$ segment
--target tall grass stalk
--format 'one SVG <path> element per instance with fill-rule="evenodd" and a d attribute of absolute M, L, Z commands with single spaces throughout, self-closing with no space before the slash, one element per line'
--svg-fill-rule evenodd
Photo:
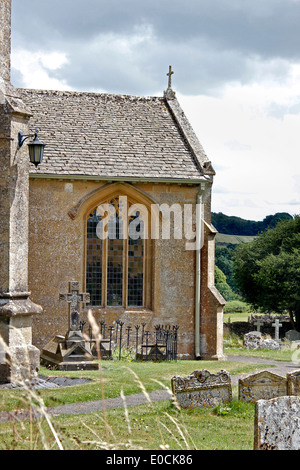
<path fill-rule="evenodd" d="M 30 421 L 30 446 L 32 449 L 33 439 L 32 427 L 33 423 L 33 416 L 34 416 L 38 426 L 45 451 L 50 449 L 45 434 L 41 425 L 41 417 L 45 418 L 45 419 L 57 445 L 60 450 L 64 450 L 61 442 L 48 413 L 43 400 L 32 386 L 32 382 L 28 379 L 31 373 L 30 368 L 30 361 L 28 351 L 25 341 L 19 330 L 15 329 L 17 334 L 20 336 L 20 341 L 26 353 L 26 359 L 24 363 L 19 363 L 16 357 L 11 354 L 11 351 L 0 334 L 0 349 L 2 353 L 5 353 L 7 365 L 12 368 L 20 372 L 16 378 L 16 385 L 22 388 L 25 392 L 26 399 L 23 399 L 24 403 L 28 402 L 30 409 L 29 417 Z M 25 367 L 28 370 L 23 374 Z"/>

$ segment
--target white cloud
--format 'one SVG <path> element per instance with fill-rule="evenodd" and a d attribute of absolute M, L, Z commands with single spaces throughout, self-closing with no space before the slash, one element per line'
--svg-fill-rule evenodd
<path fill-rule="evenodd" d="M 265 81 L 249 85 L 233 84 L 225 87 L 222 95 L 216 98 L 204 96 L 190 96 L 178 95 L 178 99 L 191 122 L 205 150 L 217 171 L 214 184 L 212 207 L 213 211 L 255 220 L 261 219 L 276 212 L 288 212 L 293 215 L 300 212 L 299 188 L 297 184 L 300 177 L 300 141 L 298 137 L 300 125 L 300 114 L 291 114 L 288 108 L 300 102 L 299 66 L 295 65 L 291 67 L 288 80 L 281 84 Z M 275 117 L 269 113 L 273 106 L 281 107 L 282 115 Z"/>
<path fill-rule="evenodd" d="M 61 90 L 69 90 L 70 88 L 64 80 L 59 80 L 51 76 L 51 72 L 57 70 L 63 66 L 67 61 L 66 55 L 60 52 L 53 52 L 49 53 L 41 51 L 35 52 L 34 53 L 30 51 L 22 49 L 12 51 L 11 61 L 12 63 L 12 69 L 15 69 L 21 76 L 22 86 L 25 88 L 37 88 Z"/>

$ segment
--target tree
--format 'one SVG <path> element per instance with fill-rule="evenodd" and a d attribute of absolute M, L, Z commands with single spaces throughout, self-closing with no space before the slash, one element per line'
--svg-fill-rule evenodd
<path fill-rule="evenodd" d="M 293 219 L 291 215 L 287 213 L 277 213 L 273 215 L 269 215 L 264 218 L 263 221 L 255 221 L 244 219 L 234 216 L 228 216 L 220 212 L 216 213 L 212 212 L 212 223 L 219 232 L 224 234 L 243 235 L 251 235 L 255 236 L 263 231 L 268 228 L 274 228 L 277 224 L 279 220 L 286 220 Z"/>
<path fill-rule="evenodd" d="M 215 285 L 219 292 L 221 293 L 225 300 L 229 301 L 237 298 L 237 295 L 236 295 L 228 284 L 227 281 L 225 274 L 217 267 L 219 266 L 215 266 Z"/>
<path fill-rule="evenodd" d="M 290 220 L 280 221 L 275 228 L 264 231 L 252 242 L 238 246 L 234 254 L 234 274 L 237 285 L 246 301 L 250 303 L 257 308 L 262 308 L 268 311 L 275 311 L 279 312 L 288 311 L 294 328 L 300 331 L 300 216 L 298 215 Z"/>
<path fill-rule="evenodd" d="M 236 289 L 235 280 L 233 275 L 233 271 L 234 267 L 232 257 L 237 245 L 231 244 L 226 245 L 228 246 L 220 246 L 216 243 L 215 252 L 215 263 L 218 268 L 225 274 L 227 283 L 231 288 L 234 292 Z"/>

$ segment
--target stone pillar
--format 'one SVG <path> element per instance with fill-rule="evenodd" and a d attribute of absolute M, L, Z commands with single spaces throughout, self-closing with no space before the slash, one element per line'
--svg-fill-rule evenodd
<path fill-rule="evenodd" d="M 5 81 L 10 82 L 10 64 L 11 42 L 11 0 L 1 0 L 0 5 L 0 78 Z"/>
<path fill-rule="evenodd" d="M 36 376 L 39 368 L 39 350 L 32 345 L 31 326 L 32 314 L 42 313 L 42 308 L 31 301 L 29 297 L 28 286 L 28 208 L 29 186 L 29 158 L 27 144 L 18 150 L 18 131 L 28 134 L 28 121 L 30 116 L 16 92 L 10 83 L 10 22 L 11 0 L 1 0 L 0 5 L 0 170 L 0 334 L 6 345 L 7 349 L 0 345 L 0 382 L 16 382 Z"/>
<path fill-rule="evenodd" d="M 201 359 L 206 360 L 222 360 L 226 359 L 223 352 L 223 306 L 227 303 L 215 287 L 214 271 L 215 269 L 215 236 L 217 232 L 215 228 L 211 225 L 211 186 L 203 193 L 203 199 L 205 211 L 204 216 L 204 243 L 201 252 L 201 298 L 200 341 L 200 349 Z"/>

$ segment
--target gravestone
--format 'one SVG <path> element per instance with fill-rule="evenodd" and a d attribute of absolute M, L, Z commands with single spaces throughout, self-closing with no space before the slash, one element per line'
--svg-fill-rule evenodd
<path fill-rule="evenodd" d="M 274 324 L 273 322 L 272 325 L 274 328 L 275 326 L 275 339 L 276 341 L 280 341 L 279 334 L 279 330 L 281 326 L 282 328 L 282 324 L 280 323 L 278 319 L 276 319 Z"/>
<path fill-rule="evenodd" d="M 57 335 L 47 344 L 43 347 L 41 354 L 41 361 L 47 366 L 54 366 L 62 370 L 91 370 L 98 368 L 98 364 L 94 361 L 93 348 L 96 342 L 84 340 L 80 326 L 80 303 L 85 303 L 90 301 L 89 293 L 79 294 L 79 284 L 76 280 L 69 283 L 69 294 L 60 294 L 60 300 L 69 303 L 69 313 L 68 317 L 69 329 L 66 335 Z"/>
<path fill-rule="evenodd" d="M 264 321 L 260 318 L 259 317 L 255 323 L 254 321 L 254 325 L 257 326 L 257 331 L 260 332 L 260 327 L 264 325 Z"/>
<path fill-rule="evenodd" d="M 173 393 L 176 398 L 179 405 L 183 408 L 189 409 L 207 407 L 213 407 L 219 404 L 228 402 L 232 400 L 232 391 L 230 374 L 226 371 L 222 370 L 216 374 L 212 374 L 207 370 L 196 370 L 189 376 L 185 378 L 184 377 L 176 376 L 171 379 L 171 384 Z"/>
<path fill-rule="evenodd" d="M 254 436 L 254 450 L 300 450 L 300 397 L 288 396 L 283 396 L 267 400 L 260 400 L 256 402 L 255 413 Z"/>
<path fill-rule="evenodd" d="M 260 345 L 260 349 L 264 349 L 279 350 L 281 349 L 281 344 L 277 340 L 269 339 L 263 339 Z"/>
<path fill-rule="evenodd" d="M 261 399 L 270 399 L 276 397 L 287 395 L 287 379 L 276 374 L 272 373 L 268 371 L 263 371 L 256 374 L 251 375 L 243 379 L 239 379 L 239 400 L 247 402 L 254 402 Z"/>
<path fill-rule="evenodd" d="M 259 349 L 260 345 L 262 341 L 262 333 L 258 331 L 252 331 L 250 332 L 245 334 L 243 338 L 243 346 L 247 349 Z"/>
<path fill-rule="evenodd" d="M 296 370 L 291 373 L 288 373 L 287 376 L 287 385 L 288 395 L 300 396 L 300 370 Z"/>
<path fill-rule="evenodd" d="M 300 341 L 300 332 L 299 332 L 295 330 L 290 330 L 286 332 L 285 337 L 290 341 Z"/>

